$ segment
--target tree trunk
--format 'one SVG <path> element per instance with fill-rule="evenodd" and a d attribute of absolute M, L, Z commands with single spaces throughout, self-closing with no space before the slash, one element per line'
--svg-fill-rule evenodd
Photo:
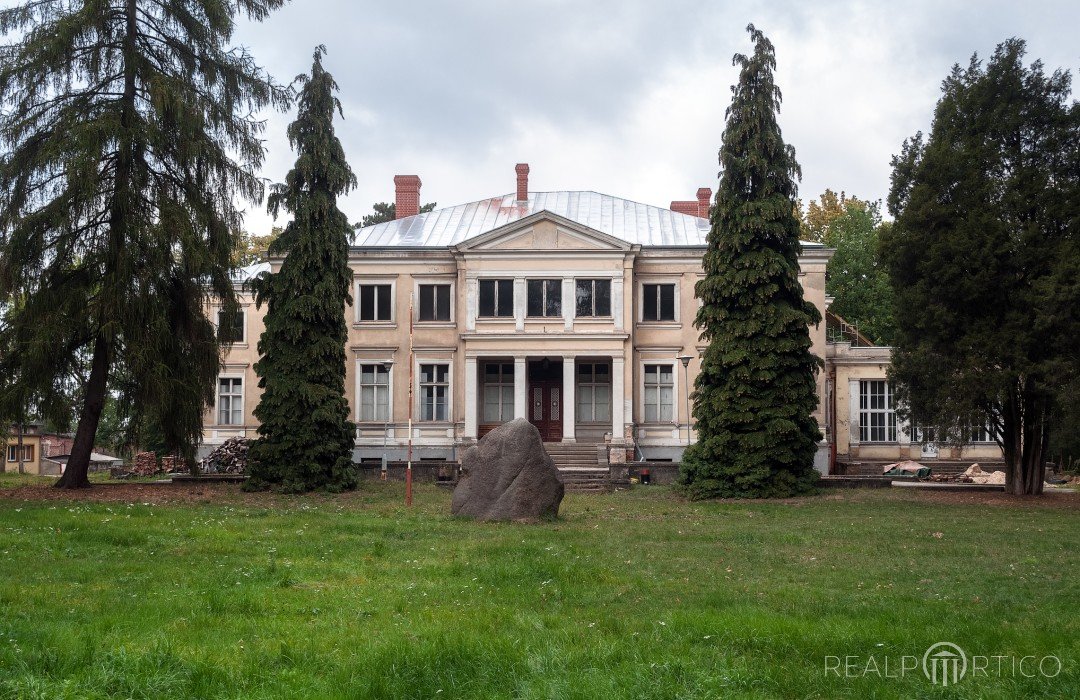
<path fill-rule="evenodd" d="M 17 446 L 18 474 L 25 474 L 25 468 L 24 464 L 25 460 L 24 445 L 25 424 L 22 417 L 20 417 L 20 422 L 18 427 Z"/>
<path fill-rule="evenodd" d="M 63 474 L 56 484 L 57 488 L 77 489 L 82 488 L 89 488 L 88 471 L 99 420 L 104 407 L 109 365 L 109 351 L 108 344 L 100 334 L 96 341 L 90 374 L 84 398 L 83 408 L 69 458 Z"/>
<path fill-rule="evenodd" d="M 1006 492 L 1015 495 L 1042 495 L 1045 478 L 1045 460 L 1049 439 L 1049 408 L 1047 399 L 1026 396 L 1022 399 L 1017 421 L 1011 428 L 1019 438 L 1019 444 L 1014 445 L 1013 449 L 1006 451 Z"/>

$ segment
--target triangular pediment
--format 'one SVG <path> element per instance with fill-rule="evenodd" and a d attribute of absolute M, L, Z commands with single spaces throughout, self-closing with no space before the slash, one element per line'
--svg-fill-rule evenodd
<path fill-rule="evenodd" d="M 456 248 L 462 252 L 499 251 L 553 251 L 558 250 L 588 252 L 608 252 L 629 250 L 632 246 L 626 242 L 548 211 L 544 210 L 492 230 L 462 242 Z"/>

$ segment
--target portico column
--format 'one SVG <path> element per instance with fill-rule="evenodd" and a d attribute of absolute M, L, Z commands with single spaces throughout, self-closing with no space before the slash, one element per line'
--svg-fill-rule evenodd
<path fill-rule="evenodd" d="M 860 380 L 856 379 L 849 379 L 849 445 L 858 446 L 860 442 L 860 426 L 861 422 L 860 403 Z"/>
<path fill-rule="evenodd" d="M 527 418 L 527 359 L 523 357 L 515 357 L 514 362 L 514 418 Z"/>
<path fill-rule="evenodd" d="M 465 390 L 464 394 L 465 398 L 464 407 L 465 412 L 464 421 L 464 439 L 469 440 L 476 440 L 478 435 L 478 404 L 477 400 L 478 384 L 478 361 L 476 357 L 467 357 L 465 363 Z"/>
<path fill-rule="evenodd" d="M 576 409 L 575 362 L 575 357 L 563 357 L 563 400 L 562 405 L 563 421 L 562 442 L 575 442 Z"/>
<path fill-rule="evenodd" d="M 625 440 L 624 429 L 624 362 L 623 358 L 612 358 L 612 370 L 611 374 L 612 388 L 612 442 L 621 442 Z"/>

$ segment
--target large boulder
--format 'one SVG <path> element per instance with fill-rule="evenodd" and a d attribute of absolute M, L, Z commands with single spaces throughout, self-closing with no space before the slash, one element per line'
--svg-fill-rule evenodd
<path fill-rule="evenodd" d="M 461 461 L 461 475 L 453 494 L 451 514 L 483 520 L 518 520 L 530 521 L 556 517 L 564 492 L 564 487 L 558 470 L 544 448 L 539 430 L 525 419 L 516 419 L 493 430 L 465 452 Z"/>

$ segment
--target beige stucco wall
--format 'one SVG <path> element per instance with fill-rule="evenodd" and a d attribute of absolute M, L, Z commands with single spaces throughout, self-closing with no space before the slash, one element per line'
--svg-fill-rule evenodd
<path fill-rule="evenodd" d="M 836 422 L 835 439 L 837 456 L 841 459 L 888 460 L 925 459 L 920 442 L 912 442 L 907 425 L 897 421 L 897 441 L 882 443 L 860 443 L 858 439 L 859 425 L 857 383 L 862 380 L 886 380 L 891 352 L 889 347 L 853 347 L 848 343 L 828 344 L 829 367 L 835 376 L 835 394 Z M 947 459 L 996 461 L 1001 459 L 1001 452 L 995 443 L 977 443 L 961 446 L 943 445 L 938 448 L 937 459 Z"/>
<path fill-rule="evenodd" d="M 23 462 L 24 473 L 37 475 L 41 473 L 41 447 L 40 436 L 36 435 L 23 435 L 23 446 L 33 446 L 33 459 Z M 17 437 L 13 436 L 8 436 L 0 458 L 3 464 L 3 471 L 8 472 L 18 472 L 19 468 L 19 461 L 8 461 L 8 447 L 18 445 L 19 441 Z"/>
<path fill-rule="evenodd" d="M 700 304 L 694 295 L 695 284 L 703 275 L 700 261 L 705 248 L 643 248 L 555 221 L 535 219 L 446 249 L 369 249 L 354 251 L 349 261 L 354 273 L 353 299 L 361 282 L 393 284 L 393 318 L 386 322 L 359 322 L 353 305 L 345 309 L 348 328 L 346 355 L 346 392 L 353 420 L 357 419 L 357 363 L 393 360 L 391 417 L 387 441 L 390 445 L 406 443 L 409 412 L 409 299 L 420 282 L 452 283 L 452 322 L 413 323 L 413 369 L 427 360 L 451 364 L 450 421 L 426 424 L 419 422 L 419 390 L 413 392 L 414 439 L 419 443 L 447 447 L 466 440 L 466 375 L 468 363 L 491 359 L 610 359 L 616 372 L 621 362 L 623 423 L 637 427 L 632 436 L 640 445 L 662 448 L 681 448 L 687 441 L 686 385 L 693 387 L 703 347 L 693 322 Z M 524 281 L 530 278 L 563 279 L 563 303 L 573 305 L 574 278 L 612 278 L 612 317 L 602 318 L 534 318 L 484 319 L 475 317 L 477 280 L 487 277 L 518 279 L 514 303 L 524 309 Z M 256 309 L 249 295 L 241 295 L 245 316 L 245 342 L 228 348 L 222 375 L 244 377 L 245 426 L 217 426 L 217 408 L 206 413 L 204 441 L 210 446 L 236 434 L 255 435 L 254 409 L 260 396 L 254 371 L 264 309 Z M 668 423 L 643 424 L 643 365 L 668 362 L 674 369 L 674 419 Z M 646 322 L 642 320 L 641 285 L 653 282 L 677 283 L 677 319 L 673 322 Z M 800 260 L 800 280 L 807 298 L 825 314 L 825 267 L 832 251 L 809 248 Z M 384 442 L 382 422 L 358 424 L 358 446 L 374 449 Z M 618 430 L 579 425 L 579 438 L 598 441 L 608 432 L 616 442 L 624 437 Z M 825 357 L 825 323 L 810 329 L 813 353 Z M 692 355 L 688 378 L 676 359 L 678 355 Z M 818 377 L 819 397 L 824 396 L 824 373 Z M 814 416 L 823 424 L 823 403 Z"/>

